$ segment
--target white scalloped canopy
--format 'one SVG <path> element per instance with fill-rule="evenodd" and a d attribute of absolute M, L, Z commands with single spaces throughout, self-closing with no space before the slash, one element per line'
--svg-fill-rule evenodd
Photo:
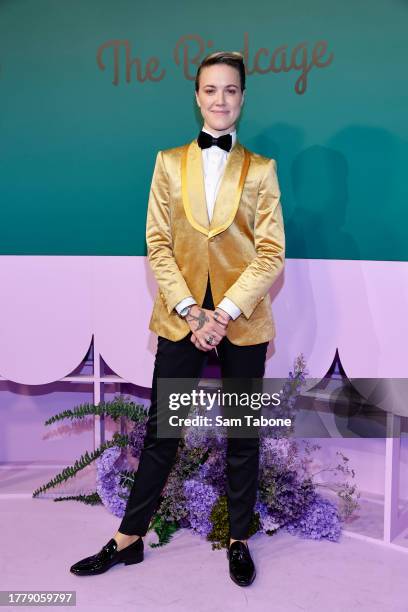
<path fill-rule="evenodd" d="M 94 334 L 97 348 L 111 369 L 120 376 L 140 386 L 150 387 L 157 339 L 147 328 L 157 286 L 146 257 L 69 256 L 2 256 L 0 268 L 1 315 L 0 320 L 0 376 L 21 384 L 39 385 L 59 380 L 73 371 L 83 361 Z M 333 359 L 337 347 L 347 375 L 357 377 L 408 377 L 407 341 L 408 337 L 408 264 L 403 262 L 374 262 L 331 260 L 287 260 L 285 272 L 271 292 L 277 335 L 269 348 L 265 376 L 286 376 L 295 359 L 301 352 L 305 355 L 310 376 L 320 377 L 325 374 Z"/>

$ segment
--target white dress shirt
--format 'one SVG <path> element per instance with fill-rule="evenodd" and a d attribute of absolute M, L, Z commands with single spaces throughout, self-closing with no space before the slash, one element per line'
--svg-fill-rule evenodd
<path fill-rule="evenodd" d="M 217 146 L 212 146 L 201 150 L 203 162 L 206 199 L 207 208 L 209 221 L 211 221 L 217 195 L 229 153 Z M 224 297 L 218 305 L 218 307 L 228 313 L 232 319 L 236 319 L 241 313 L 241 310 L 229 298 Z M 197 304 L 192 295 L 184 299 L 175 306 L 178 313 L 180 313 L 182 309 L 191 304 Z M 236 130 L 231 132 L 232 142 L 231 149 L 234 145 L 236 140 Z M 210 133 L 207 129 L 201 128 L 205 132 Z"/>

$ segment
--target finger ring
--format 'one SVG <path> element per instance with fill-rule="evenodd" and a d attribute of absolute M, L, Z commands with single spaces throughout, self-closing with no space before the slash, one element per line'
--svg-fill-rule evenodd
<path fill-rule="evenodd" d="M 206 339 L 207 343 L 211 345 L 212 345 L 214 338 L 213 336 L 208 336 Z"/>

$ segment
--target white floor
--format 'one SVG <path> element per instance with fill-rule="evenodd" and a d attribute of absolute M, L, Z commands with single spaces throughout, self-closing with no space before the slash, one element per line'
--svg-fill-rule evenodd
<path fill-rule="evenodd" d="M 230 579 L 225 551 L 213 551 L 209 542 L 185 529 L 177 532 L 170 543 L 161 548 L 153 549 L 147 545 L 156 538 L 149 534 L 145 541 L 145 561 L 133 566 L 118 565 L 102 575 L 91 577 L 75 577 L 68 572 L 72 563 L 99 550 L 116 531 L 119 521 L 101 506 L 91 507 L 75 501 L 55 502 L 50 499 L 34 499 L 27 494 L 45 480 L 39 479 L 29 490 L 21 472 L 0 496 L 1 551 L 0 564 L 0 590 L 76 590 L 77 610 L 165 611 L 184 612 L 195 610 L 204 612 L 236 610 L 290 612 L 348 612 L 354 610 L 372 612 L 408 612 L 408 554 L 345 536 L 338 543 L 304 540 L 283 532 L 271 537 L 258 535 L 250 539 L 250 547 L 257 569 L 257 578 L 249 588 L 238 587 Z"/>

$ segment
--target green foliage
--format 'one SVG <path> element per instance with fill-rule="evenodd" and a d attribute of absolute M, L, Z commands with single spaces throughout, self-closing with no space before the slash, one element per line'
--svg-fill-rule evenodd
<path fill-rule="evenodd" d="M 166 521 L 162 516 L 157 513 L 153 517 L 149 526 L 149 530 L 154 530 L 157 535 L 159 539 L 159 543 L 150 543 L 151 548 L 162 546 L 168 543 L 174 534 L 179 528 L 178 524 L 175 522 Z"/>
<path fill-rule="evenodd" d="M 64 482 L 73 477 L 81 470 L 88 466 L 102 454 L 106 448 L 116 446 L 125 447 L 129 445 L 129 439 L 127 435 L 115 433 L 112 438 L 112 440 L 106 442 L 93 452 L 89 454 L 87 450 L 74 465 L 65 468 L 47 483 L 36 489 L 33 493 L 33 497 L 37 496 L 41 493 Z"/>
<path fill-rule="evenodd" d="M 99 505 L 103 503 L 98 493 L 96 491 L 90 494 L 84 495 L 78 495 L 62 497 L 58 497 L 52 500 L 56 502 L 60 501 L 73 500 L 82 502 L 88 505 Z"/>
<path fill-rule="evenodd" d="M 122 470 L 120 473 L 120 487 L 125 486 L 129 489 L 129 493 L 133 485 L 134 480 L 137 470 L 131 470 L 133 471 L 126 470 Z"/>
<path fill-rule="evenodd" d="M 97 405 L 89 403 L 84 403 L 73 409 L 65 410 L 53 416 L 45 422 L 46 426 L 65 419 L 80 419 L 89 415 L 108 416 L 116 422 L 121 417 L 125 417 L 135 422 L 144 421 L 146 418 L 146 411 L 143 405 L 136 404 L 132 401 L 128 401 L 124 395 L 118 395 L 115 399 L 109 402 L 101 402 Z"/>
<path fill-rule="evenodd" d="M 213 507 L 210 516 L 213 527 L 207 538 L 212 544 L 212 550 L 216 549 L 229 548 L 230 535 L 229 530 L 229 521 L 227 501 L 226 495 L 221 495 Z M 249 537 L 255 534 L 260 528 L 258 513 L 253 513 L 248 536 Z"/>
<path fill-rule="evenodd" d="M 53 416 L 45 422 L 46 426 L 65 419 L 81 419 L 90 415 L 103 416 L 108 416 L 116 422 L 119 418 L 124 417 L 134 422 L 146 421 L 147 414 L 143 405 L 136 404 L 126 396 L 119 394 L 113 401 L 107 402 L 101 402 L 97 405 L 89 403 L 80 404 L 73 409 L 63 411 Z M 64 469 L 47 483 L 36 489 L 33 493 L 33 497 L 37 497 L 41 493 L 64 482 L 73 477 L 81 470 L 88 466 L 94 461 L 108 448 L 113 446 L 126 447 L 130 444 L 128 436 L 117 433 L 115 433 L 110 441 L 107 441 L 91 453 L 86 452 L 77 460 L 73 466 L 69 466 Z M 127 478 L 131 479 L 133 474 L 129 473 L 124 475 L 125 484 L 129 486 Z M 68 498 L 57 498 L 59 500 Z"/>

